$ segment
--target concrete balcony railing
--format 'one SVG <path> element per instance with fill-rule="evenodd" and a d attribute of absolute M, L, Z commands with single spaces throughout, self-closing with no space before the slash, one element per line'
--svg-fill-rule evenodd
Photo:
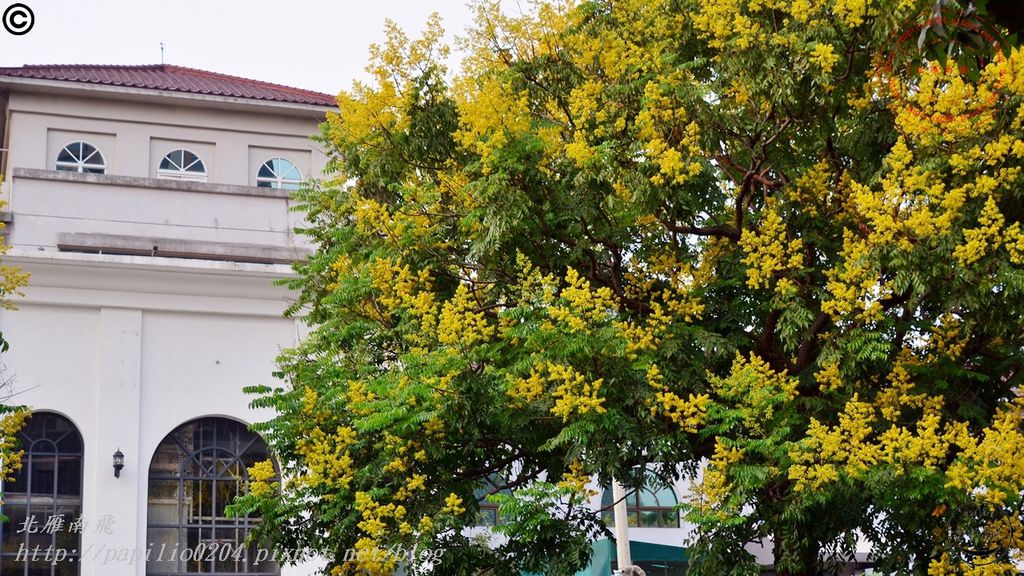
<path fill-rule="evenodd" d="M 91 174 L 15 167 L 8 185 L 9 204 L 6 208 L 14 218 L 5 231 L 12 246 L 27 249 L 177 257 L 248 262 L 283 263 L 303 258 L 310 253 L 304 239 L 293 234 L 294 227 L 301 222 L 301 215 L 294 213 L 288 191 L 281 189 L 100 174 Z"/>

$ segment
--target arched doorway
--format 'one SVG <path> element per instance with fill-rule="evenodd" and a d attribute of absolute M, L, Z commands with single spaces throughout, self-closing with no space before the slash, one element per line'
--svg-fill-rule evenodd
<path fill-rule="evenodd" d="M 258 522 L 259 518 L 229 518 L 224 510 L 244 488 L 247 477 L 247 468 L 258 462 L 271 459 L 266 443 L 243 424 L 226 418 L 208 417 L 187 422 L 168 434 L 157 448 L 149 469 L 147 544 L 150 548 L 146 572 L 152 576 L 203 573 L 240 575 L 247 574 L 276 574 L 280 570 L 266 549 L 256 544 L 246 545 L 246 538 Z"/>
<path fill-rule="evenodd" d="M 81 515 L 83 474 L 83 440 L 77 428 L 69 419 L 56 413 L 38 412 L 32 415 L 18 434 L 20 448 L 24 451 L 21 468 L 12 481 L 5 482 L 3 488 L 4 502 L 0 510 L 9 520 L 0 526 L 0 574 L 27 576 L 31 575 L 72 576 L 79 575 L 82 523 Z M 31 552 L 38 547 L 37 561 L 31 560 Z M 51 551 L 47 560 L 41 559 L 47 550 Z"/>

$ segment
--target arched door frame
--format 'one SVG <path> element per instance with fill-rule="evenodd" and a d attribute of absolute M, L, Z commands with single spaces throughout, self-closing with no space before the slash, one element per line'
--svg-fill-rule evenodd
<path fill-rule="evenodd" d="M 279 574 L 279 568 L 266 555 L 257 565 L 253 546 L 245 547 L 245 538 L 258 522 L 255 518 L 227 518 L 222 511 L 240 491 L 247 478 L 247 467 L 266 459 L 274 461 L 264 440 L 238 420 L 219 416 L 208 416 L 190 420 L 178 426 L 162 439 L 150 460 L 148 478 L 146 545 L 150 550 L 146 573 L 152 575 L 202 573 L 225 574 Z M 202 550 L 202 560 L 196 560 L 197 550 Z"/>
<path fill-rule="evenodd" d="M 51 561 L 35 564 L 34 571 L 47 566 L 51 576 L 80 573 L 81 533 L 85 526 L 81 517 L 84 482 L 84 442 L 78 426 L 67 416 L 56 411 L 40 410 L 33 413 L 18 434 L 20 449 L 24 450 L 21 468 L 13 481 L 4 483 L 4 504 L 0 509 L 9 519 L 0 526 L 0 572 L 9 573 L 11 563 L 22 566 L 18 572 L 26 576 L 29 572 L 30 562 L 18 558 L 23 546 L 26 552 L 21 558 L 29 559 L 28 551 L 40 546 L 40 555 L 49 548 Z"/>

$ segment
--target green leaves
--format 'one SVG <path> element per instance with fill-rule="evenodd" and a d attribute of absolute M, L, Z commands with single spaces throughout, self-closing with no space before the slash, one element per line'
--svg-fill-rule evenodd
<path fill-rule="evenodd" d="M 1024 472 L 1007 480 L 979 462 L 1013 462 L 1024 440 L 1003 427 L 1024 373 L 1023 211 L 1017 202 L 1024 179 L 1024 134 L 1012 120 L 1024 95 L 1008 74 L 1024 65 L 1021 53 L 996 58 L 979 42 L 981 11 L 952 23 L 914 21 L 932 2 L 834 0 L 768 4 L 751 0 L 619 0 L 570 6 L 538 4 L 534 13 L 508 17 L 495 3 L 478 4 L 479 25 L 467 35 L 465 69 L 450 79 L 443 71 L 436 21 L 421 40 L 410 40 L 392 27 L 370 66 L 376 81 L 343 93 L 320 138 L 332 157 L 326 180 L 299 193 L 317 250 L 287 284 L 300 295 L 289 311 L 309 321 L 310 337 L 279 358 L 281 385 L 249 388 L 276 416 L 260 426 L 291 477 L 278 501 L 246 497 L 288 545 L 320 551 L 338 574 L 387 573 L 389 567 L 344 558 L 350 548 L 449 548 L 438 562 L 409 568 L 423 574 L 573 573 L 588 561 L 590 540 L 605 528 L 585 496 L 585 482 L 657 467 L 666 480 L 701 475 L 683 507 L 694 530 L 692 573 L 756 573 L 750 543 L 771 541 L 779 574 L 810 574 L 852 554 L 857 530 L 873 539 L 879 560 L 920 574 L 952 544 L 925 501 L 982 503 L 998 484 L 1024 482 Z M 974 68 L 904 67 L 893 56 L 892 36 L 904 21 L 925 34 L 921 50 L 945 48 L 948 59 L 975 59 Z M 499 477 L 502 541 L 472 536 L 479 489 Z M 998 518 L 1009 522 L 1017 512 L 995 501 Z M 912 61 L 939 59 L 916 49 Z M 976 447 L 977 437 L 1006 439 Z"/>

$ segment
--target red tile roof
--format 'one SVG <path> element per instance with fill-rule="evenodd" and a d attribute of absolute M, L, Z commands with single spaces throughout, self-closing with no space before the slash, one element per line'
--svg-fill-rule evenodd
<path fill-rule="evenodd" d="M 27 65 L 20 67 L 0 67 L 0 77 L 14 77 L 87 83 L 208 95 L 323 106 L 336 106 L 335 97 L 327 94 L 185 67 L 159 64 L 137 66 L 115 65 Z"/>

